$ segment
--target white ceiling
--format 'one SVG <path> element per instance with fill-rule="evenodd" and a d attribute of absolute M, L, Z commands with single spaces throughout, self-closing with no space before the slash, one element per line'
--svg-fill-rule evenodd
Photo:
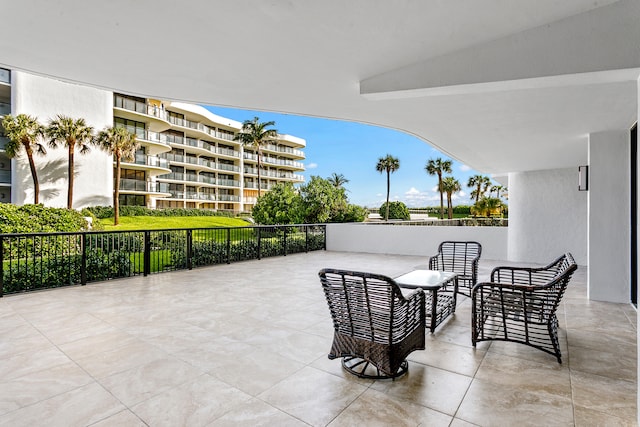
<path fill-rule="evenodd" d="M 0 28 L 0 65 L 128 93 L 197 103 L 282 112 L 357 121 L 389 127 L 414 134 L 453 157 L 487 174 L 574 166 L 586 162 L 586 135 L 599 130 L 628 128 L 637 116 L 637 81 L 640 71 L 640 0 L 448 0 L 232 0 L 195 0 L 187 2 L 160 0 L 114 0 L 106 2 L 72 0 L 46 1 L 23 0 L 0 4 L 4 20 Z"/>

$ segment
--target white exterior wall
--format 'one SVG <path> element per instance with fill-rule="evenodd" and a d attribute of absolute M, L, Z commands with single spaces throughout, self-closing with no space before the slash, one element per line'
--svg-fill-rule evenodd
<path fill-rule="evenodd" d="M 75 118 L 82 118 L 97 131 L 113 124 L 113 96 L 111 92 L 80 85 L 71 84 L 18 71 L 12 71 L 12 114 L 24 113 L 37 117 L 40 122 L 45 125 L 59 113 Z M 113 197 L 113 156 L 93 147 L 87 155 L 81 155 L 77 150 L 75 156 L 75 173 L 73 207 L 78 208 L 94 205 L 112 205 Z M 58 207 L 67 207 L 67 179 L 68 153 L 66 148 L 51 149 L 47 147 L 47 156 L 34 156 L 40 184 L 40 202 L 47 206 Z M 13 160 L 12 200 L 16 204 L 33 203 L 33 182 L 26 157 L 22 156 Z"/>
<path fill-rule="evenodd" d="M 621 303 L 628 303 L 630 299 L 630 192 L 629 130 L 617 130 L 589 134 L 589 237 L 588 249 L 589 253 L 588 290 L 589 299 Z"/>
<path fill-rule="evenodd" d="M 445 226 L 407 226 L 352 223 L 346 224 L 327 224 L 327 250 L 335 251 L 430 256 L 436 254 L 439 243 L 446 240 L 469 241 L 478 241 L 482 246 L 482 259 L 505 260 L 507 256 L 507 227 L 467 227 Z"/>
<path fill-rule="evenodd" d="M 571 252 L 579 265 L 587 265 L 587 192 L 578 191 L 578 172 L 577 168 L 547 170 L 509 174 L 509 230 L 508 243 L 509 251 L 507 259 L 511 261 L 522 262 L 547 263 L 566 252 Z"/>

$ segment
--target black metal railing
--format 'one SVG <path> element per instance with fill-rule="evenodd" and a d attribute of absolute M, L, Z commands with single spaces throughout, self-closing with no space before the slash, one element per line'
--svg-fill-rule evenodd
<path fill-rule="evenodd" d="M 0 234 L 0 295 L 73 285 L 131 276 L 152 274 L 275 256 L 326 249 L 326 226 L 322 224 L 300 224 L 298 225 L 230 227 L 98 232 L 11 234 Z"/>

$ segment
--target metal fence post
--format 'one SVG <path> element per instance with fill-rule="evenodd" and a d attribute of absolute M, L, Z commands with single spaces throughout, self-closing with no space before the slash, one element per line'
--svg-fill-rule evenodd
<path fill-rule="evenodd" d="M 320 226 L 323 231 L 324 239 L 323 246 L 323 250 L 327 251 L 326 250 L 327 234 L 327 229 L 326 224 Z"/>
<path fill-rule="evenodd" d="M 261 258 L 261 229 L 260 227 L 256 227 L 254 228 L 257 233 L 257 259 L 260 260 Z"/>
<path fill-rule="evenodd" d="M 227 228 L 227 240 L 226 244 L 227 260 L 227 264 L 230 264 L 231 262 L 230 257 L 231 245 L 230 228 Z"/>
<path fill-rule="evenodd" d="M 148 231 L 144 231 L 144 247 L 143 260 L 144 264 L 143 269 L 143 276 L 146 276 L 150 274 L 151 267 L 150 265 L 151 259 L 150 261 L 151 244 L 150 231 L 146 230 Z"/>
<path fill-rule="evenodd" d="M 186 241 L 187 249 L 186 247 L 187 263 L 187 269 L 190 270 L 192 269 L 192 258 L 193 254 L 192 243 L 192 230 L 188 228 L 187 232 Z"/>
<path fill-rule="evenodd" d="M 86 233 L 82 233 L 81 238 L 81 285 L 86 285 L 87 281 L 87 237 Z"/>
<path fill-rule="evenodd" d="M 288 228 L 287 226 L 283 226 L 283 250 L 284 254 L 282 255 L 286 256 L 287 254 L 287 232 Z"/>

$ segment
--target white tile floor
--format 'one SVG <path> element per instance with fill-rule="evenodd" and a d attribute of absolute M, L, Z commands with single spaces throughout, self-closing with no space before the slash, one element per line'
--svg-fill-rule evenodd
<path fill-rule="evenodd" d="M 332 325 L 316 272 L 322 267 L 347 268 L 396 276 L 426 262 L 421 257 L 319 252 L 170 273 L 0 298 L 0 425 L 7 426 L 260 426 L 376 426 L 415 426 L 636 425 L 637 378 L 636 311 L 628 305 L 593 302 L 586 300 L 585 269 L 577 270 L 559 311 L 563 364 L 559 366 L 554 357 L 523 345 L 502 342 L 482 343 L 474 351 L 470 341 L 470 300 L 461 297 L 456 315 L 427 336 L 427 350 L 411 353 L 409 374 L 394 382 L 362 380 L 345 373 L 337 360 L 329 361 L 326 356 L 331 344 Z M 481 279 L 485 279 L 496 262 L 481 260 Z"/>

